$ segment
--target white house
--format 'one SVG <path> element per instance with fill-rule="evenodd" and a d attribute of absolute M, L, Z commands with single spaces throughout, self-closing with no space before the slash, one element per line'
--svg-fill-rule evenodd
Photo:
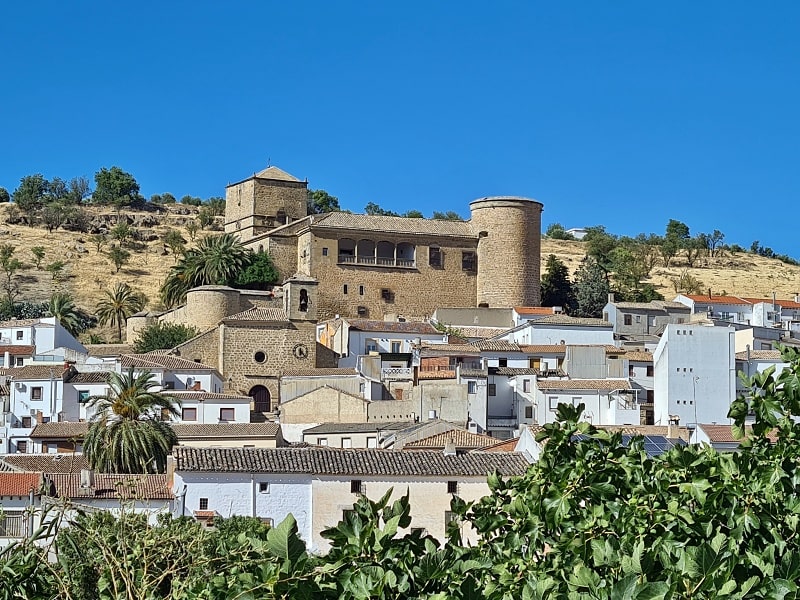
<path fill-rule="evenodd" d="M 170 391 L 165 393 L 179 402 L 180 417 L 175 420 L 184 423 L 202 423 L 206 424 L 229 423 L 250 423 L 250 410 L 252 398 L 248 396 L 230 394 L 193 391 Z"/>
<path fill-rule="evenodd" d="M 494 470 L 504 476 L 522 475 L 529 464 L 521 454 L 480 452 L 449 456 L 439 451 L 420 450 L 412 452 L 367 449 L 297 448 L 256 449 L 208 449 L 179 447 L 174 450 L 175 467 L 174 490 L 179 501 L 175 512 L 205 520 L 217 515 L 223 517 L 238 515 L 257 517 L 277 524 L 291 514 L 296 518 L 300 535 L 312 552 L 325 552 L 330 544 L 319 534 L 325 529 L 336 525 L 347 513 L 362 494 L 374 499 L 393 489 L 392 501 L 406 493 L 410 496 L 412 528 L 420 528 L 444 543 L 446 524 L 455 517 L 449 510 L 453 494 L 471 502 L 489 493 L 486 476 Z M 466 539 L 475 539 L 465 528 Z"/>
<path fill-rule="evenodd" d="M 729 423 L 727 415 L 731 403 L 736 396 L 735 331 L 733 327 L 717 327 L 698 325 L 668 325 L 653 355 L 654 367 L 654 417 L 656 425 L 668 425 L 671 419 L 678 418 L 681 426 L 690 426 L 697 423 Z"/>
<path fill-rule="evenodd" d="M 18 320 L 13 319 L 8 321 L 0 322 L 0 344 L 7 345 L 25 345 L 34 346 L 37 353 L 44 353 L 60 347 L 68 348 L 81 354 L 87 354 L 86 348 L 71 335 L 58 321 L 55 317 Z"/>
<path fill-rule="evenodd" d="M 131 354 L 121 356 L 117 363 L 116 371 L 122 372 L 132 368 L 136 375 L 144 371 L 150 371 L 163 390 L 183 390 L 204 391 L 214 393 L 223 392 L 224 382 L 220 373 L 214 367 L 176 356 L 167 354 L 148 353 L 146 354 Z"/>
<path fill-rule="evenodd" d="M 796 296 L 793 300 L 775 298 L 771 299 L 740 297 L 736 296 L 702 295 L 680 294 L 674 300 L 690 307 L 693 313 L 705 314 L 709 319 L 733 323 L 739 323 L 764 327 L 774 327 L 797 332 L 800 328 L 800 296 Z"/>
<path fill-rule="evenodd" d="M 529 320 L 501 335 L 497 339 L 504 339 L 518 344 L 533 345 L 614 345 L 614 336 L 613 325 L 607 321 L 600 319 L 571 317 L 560 313 L 534 320 Z"/>
<path fill-rule="evenodd" d="M 40 497 L 42 485 L 42 474 L 37 472 L 0 472 L 0 549 L 12 543 L 22 540 L 31 534 L 39 524 L 39 517 Z"/>
<path fill-rule="evenodd" d="M 633 390 L 628 379 L 553 379 L 539 379 L 535 384 L 533 409 L 535 417 L 534 423 L 541 424 L 555 422 L 559 403 L 575 406 L 583 403 L 585 408 L 581 418 L 596 425 L 638 425 L 640 421 L 640 408 Z M 532 423 L 527 418 L 523 423 Z"/>

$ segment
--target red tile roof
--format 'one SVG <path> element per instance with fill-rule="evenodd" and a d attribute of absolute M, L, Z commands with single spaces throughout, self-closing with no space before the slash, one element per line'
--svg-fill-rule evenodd
<path fill-rule="evenodd" d="M 419 371 L 417 378 L 419 380 L 452 379 L 455 379 L 457 373 L 453 370 L 440 370 L 436 371 Z"/>
<path fill-rule="evenodd" d="M 89 493 L 85 493 L 80 486 L 80 473 L 57 473 L 47 475 L 48 479 L 54 484 L 56 497 L 67 498 L 128 499 L 143 500 L 172 499 L 173 495 L 168 485 L 166 475 L 160 474 L 142 475 L 123 475 L 95 473 L 93 485 L 89 489 Z"/>
<path fill-rule="evenodd" d="M 685 294 L 685 296 L 696 303 L 705 304 L 728 304 L 747 305 L 752 303 L 740 297 L 733 296 L 694 295 Z"/>
<path fill-rule="evenodd" d="M 523 315 L 550 315 L 554 314 L 554 307 L 534 307 L 518 306 L 513 308 L 518 314 Z"/>
<path fill-rule="evenodd" d="M 35 347 L 31 345 L 0 345 L 0 354 L 3 354 L 7 352 L 12 356 L 25 356 L 34 354 Z"/>
<path fill-rule="evenodd" d="M 32 490 L 38 491 L 41 486 L 41 473 L 11 472 L 0 472 L 0 497 L 7 496 L 27 496 Z"/>

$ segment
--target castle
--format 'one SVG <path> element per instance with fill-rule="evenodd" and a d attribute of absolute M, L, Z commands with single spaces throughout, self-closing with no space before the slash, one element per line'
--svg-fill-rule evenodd
<path fill-rule="evenodd" d="M 225 232 L 236 234 L 251 250 L 268 252 L 284 280 L 297 274 L 318 280 L 316 315 L 322 319 L 336 314 L 381 319 L 430 316 L 436 308 L 477 306 L 500 307 L 540 305 L 540 248 L 542 203 L 519 197 L 487 197 L 470 202 L 471 219 L 465 222 L 388 216 L 371 216 L 339 212 L 309 215 L 307 207 L 307 184 L 276 167 L 272 166 L 226 188 Z"/>

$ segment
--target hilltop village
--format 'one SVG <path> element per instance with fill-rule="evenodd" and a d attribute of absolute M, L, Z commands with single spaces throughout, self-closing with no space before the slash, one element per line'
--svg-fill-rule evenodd
<path fill-rule="evenodd" d="M 26 508 L 65 498 L 85 507 L 108 508 L 119 499 L 119 476 L 91 471 L 81 451 L 96 409 L 89 399 L 108 393 L 112 374 L 152 372 L 162 392 L 180 401 L 178 415 L 165 415 L 178 440 L 163 474 L 137 475 L 134 493 L 142 511 L 190 516 L 210 525 L 215 517 L 252 516 L 274 524 L 293 514 L 308 548 L 323 552 L 329 543 L 320 533 L 339 521 L 359 495 L 409 492 L 415 526 L 444 541 L 453 494 L 470 501 L 488 494 L 487 472 L 518 476 L 540 455 L 536 432 L 554 420 L 559 404 L 584 405 L 583 419 L 607 429 L 645 435 L 647 452 L 657 454 L 677 445 L 705 442 L 721 450 L 736 449 L 727 412 L 743 385 L 737 377 L 785 367 L 777 345 L 800 346 L 800 299 L 678 294 L 672 301 L 619 302 L 610 294 L 601 319 L 571 317 L 559 306 L 540 306 L 541 202 L 521 197 L 489 197 L 470 201 L 468 222 L 345 213 L 307 214 L 307 183 L 273 166 L 226 187 L 225 229 L 253 251 L 269 253 L 283 283 L 261 292 L 209 285 L 190 289 L 183 305 L 163 312 L 140 312 L 127 320 L 127 344 L 85 345 L 76 340 L 54 317 L 0 322 L 0 357 L 2 364 L 0 452 L 3 540 L 24 538 L 32 529 Z M 191 326 L 201 333 L 173 349 L 134 354 L 130 345 L 140 330 L 158 322 Z"/>

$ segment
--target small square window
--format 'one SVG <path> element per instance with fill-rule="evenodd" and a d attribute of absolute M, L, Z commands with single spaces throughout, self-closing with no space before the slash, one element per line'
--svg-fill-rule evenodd
<path fill-rule="evenodd" d="M 220 421 L 235 421 L 235 408 L 221 408 L 219 418 Z"/>
<path fill-rule="evenodd" d="M 182 417 L 181 417 L 183 421 L 197 421 L 197 408 L 183 408 L 182 411 Z"/>
<path fill-rule="evenodd" d="M 84 403 L 88 402 L 90 396 L 90 392 L 87 390 L 83 390 L 85 391 L 78 391 L 78 402 L 80 403 Z"/>
<path fill-rule="evenodd" d="M 269 482 L 260 482 L 259 485 L 259 492 L 264 494 L 268 494 L 270 490 Z"/>
<path fill-rule="evenodd" d="M 19 453 L 26 454 L 27 452 L 27 441 L 18 441 L 17 444 L 17 452 Z"/>
<path fill-rule="evenodd" d="M 458 519 L 457 514 L 453 511 L 445 511 L 445 519 L 444 517 L 445 529 L 451 522 L 459 520 Z"/>
<path fill-rule="evenodd" d="M 477 269 L 477 258 L 475 252 L 462 252 L 462 271 L 475 272 Z"/>
<path fill-rule="evenodd" d="M 368 437 L 367 438 L 367 448 L 377 448 L 377 438 L 372 436 Z"/>
<path fill-rule="evenodd" d="M 362 493 L 362 481 L 360 480 L 351 480 L 351 493 L 360 494 Z"/>
<path fill-rule="evenodd" d="M 508 362 L 507 358 L 499 358 L 498 361 L 498 366 L 501 367 L 506 367 L 508 366 Z"/>
<path fill-rule="evenodd" d="M 397 341 L 395 342 L 391 342 L 391 352 L 394 353 L 400 353 L 401 351 L 401 342 Z"/>
<path fill-rule="evenodd" d="M 525 418 L 528 419 L 532 419 L 533 417 L 533 407 L 531 406 L 526 406 L 525 409 Z"/>
<path fill-rule="evenodd" d="M 199 510 L 208 510 L 209 503 L 209 499 L 207 498 L 200 498 L 199 501 Z"/>
<path fill-rule="evenodd" d="M 322 256 L 328 256 L 328 249 L 327 247 L 323 247 L 322 250 Z"/>
<path fill-rule="evenodd" d="M 34 400 L 40 400 L 42 399 L 42 395 L 43 389 L 42 387 L 32 387 L 31 390 L 31 399 Z"/>
<path fill-rule="evenodd" d="M 442 257 L 441 248 L 433 246 L 429 248 L 429 265 L 437 268 L 442 266 Z"/>
<path fill-rule="evenodd" d="M 16 357 L 15 361 L 15 365 L 18 366 L 23 366 L 23 357 Z"/>
<path fill-rule="evenodd" d="M 32 427 L 32 417 L 28 416 L 24 416 L 23 418 L 22 416 L 22 427 L 24 428 L 28 428 Z"/>
<path fill-rule="evenodd" d="M 342 438 L 341 439 L 341 447 L 344 448 L 352 448 L 352 439 L 348 437 L 344 437 Z"/>
<path fill-rule="evenodd" d="M 468 381 L 467 384 L 468 388 L 467 389 L 468 394 L 475 394 L 477 390 L 477 382 L 475 381 Z"/>
<path fill-rule="evenodd" d="M 24 335 L 23 331 L 16 331 L 16 339 L 18 340 L 22 340 Z"/>
<path fill-rule="evenodd" d="M 631 325 L 632 323 L 632 316 L 629 314 L 625 314 L 623 319 L 624 323 L 624 325 Z"/>
<path fill-rule="evenodd" d="M 318 438 L 317 443 L 317 445 L 322 446 L 326 446 L 328 445 L 328 441 L 327 438 L 321 437 L 323 438 Z"/>
<path fill-rule="evenodd" d="M 523 380 L 523 392 L 528 393 L 530 393 L 531 389 L 531 380 L 527 379 Z"/>
<path fill-rule="evenodd" d="M 448 481 L 447 484 L 447 493 L 450 494 L 457 494 L 458 492 L 458 482 L 456 481 Z"/>
<path fill-rule="evenodd" d="M 487 385 L 487 387 L 488 391 L 488 396 L 496 396 L 496 384 L 492 383 Z"/>
<path fill-rule="evenodd" d="M 635 370 L 634 365 L 629 365 L 629 377 L 634 377 L 635 375 Z"/>
<path fill-rule="evenodd" d="M 652 377 L 654 374 L 654 368 L 652 365 L 648 365 L 646 368 L 646 376 L 648 377 Z"/>

